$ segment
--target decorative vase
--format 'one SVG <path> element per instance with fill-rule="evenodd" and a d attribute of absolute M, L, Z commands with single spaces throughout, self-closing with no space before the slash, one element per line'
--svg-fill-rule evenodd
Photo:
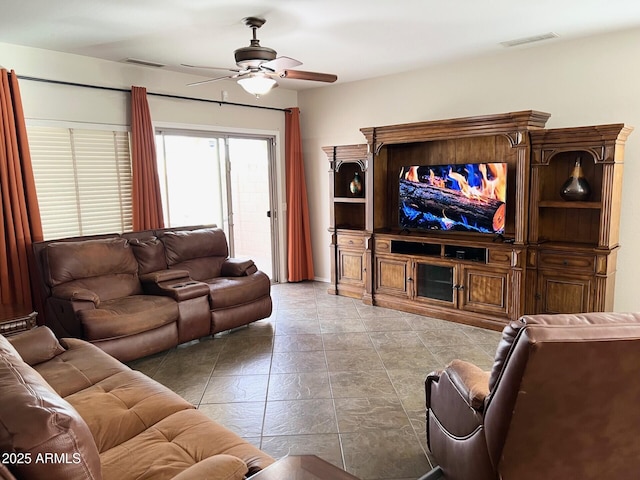
<path fill-rule="evenodd" d="M 560 192 L 562 198 L 567 201 L 584 201 L 588 199 L 590 195 L 590 187 L 586 179 L 585 179 L 581 165 L 581 159 L 579 156 L 576 161 L 571 175 L 563 185 Z"/>
<path fill-rule="evenodd" d="M 359 172 L 355 172 L 355 174 L 349 185 L 350 192 L 355 196 L 362 196 L 363 191 L 363 187 Z"/>

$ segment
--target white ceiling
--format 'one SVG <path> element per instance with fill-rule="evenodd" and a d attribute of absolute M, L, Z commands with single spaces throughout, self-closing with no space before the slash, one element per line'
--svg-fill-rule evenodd
<path fill-rule="evenodd" d="M 304 63 L 298 69 L 338 74 L 339 82 L 352 81 L 422 68 L 437 63 L 504 50 L 500 42 L 555 32 L 560 38 L 542 41 L 536 45 L 640 26 L 640 0 L 278 0 L 0 0 L 0 42 L 36 47 L 117 61 L 133 58 L 165 64 L 164 69 L 214 76 L 205 71 L 181 68 L 181 63 L 227 67 L 234 67 L 233 50 L 250 44 L 251 32 L 241 21 L 246 16 L 263 16 L 268 22 L 257 32 L 262 45 L 275 49 L 279 54 L 295 58 Z M 287 82 L 287 88 L 306 88 L 321 85 L 315 82 Z M 535 44 L 513 48 L 529 48 Z"/>

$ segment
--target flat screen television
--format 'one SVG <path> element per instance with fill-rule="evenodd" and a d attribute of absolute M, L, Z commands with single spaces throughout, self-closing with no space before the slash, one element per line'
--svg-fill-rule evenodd
<path fill-rule="evenodd" d="M 506 209 L 507 163 L 497 162 L 479 163 L 405 166 L 401 168 L 399 183 L 399 225 L 404 229 L 476 232 L 490 234 L 504 234 Z"/>

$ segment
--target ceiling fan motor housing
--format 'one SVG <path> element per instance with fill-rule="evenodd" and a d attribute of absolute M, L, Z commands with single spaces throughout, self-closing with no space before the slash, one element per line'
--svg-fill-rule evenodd
<path fill-rule="evenodd" d="M 261 64 L 275 59 L 277 55 L 276 51 L 270 48 L 261 46 L 257 42 L 252 41 L 250 46 L 239 48 L 234 53 L 237 66 L 245 69 L 255 67 L 259 67 Z"/>

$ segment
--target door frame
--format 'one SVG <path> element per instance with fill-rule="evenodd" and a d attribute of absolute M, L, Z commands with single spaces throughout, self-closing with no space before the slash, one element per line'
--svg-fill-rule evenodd
<path fill-rule="evenodd" d="M 279 283 L 286 280 L 287 269 L 286 264 L 286 189 L 284 158 L 284 146 L 280 141 L 280 132 L 276 130 L 265 130 L 222 127 L 208 125 L 182 124 L 167 122 L 153 122 L 154 136 L 161 132 L 189 136 L 207 136 L 224 139 L 226 144 L 228 138 L 264 139 L 269 141 L 269 153 L 271 161 L 269 167 L 269 182 L 271 221 L 272 283 Z M 228 159 L 228 145 L 225 145 L 226 156 L 225 163 Z"/>

